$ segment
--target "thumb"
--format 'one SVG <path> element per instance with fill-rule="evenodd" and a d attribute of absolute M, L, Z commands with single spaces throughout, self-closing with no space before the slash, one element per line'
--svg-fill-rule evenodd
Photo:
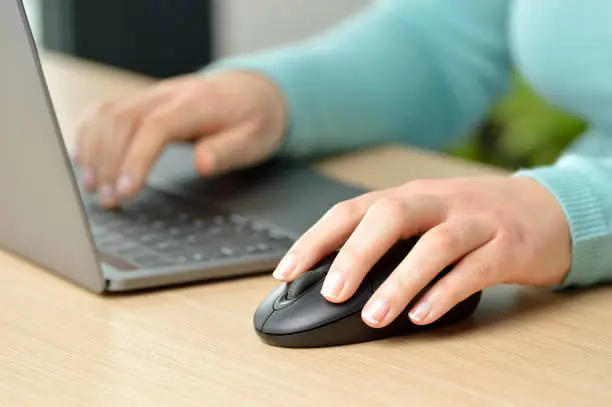
<path fill-rule="evenodd" d="M 272 153 L 272 148 L 268 146 L 263 138 L 258 136 L 251 123 L 247 123 L 232 127 L 215 134 L 203 137 L 196 145 L 195 152 L 195 166 L 198 172 L 205 176 L 218 175 L 255 164 L 266 159 Z"/>

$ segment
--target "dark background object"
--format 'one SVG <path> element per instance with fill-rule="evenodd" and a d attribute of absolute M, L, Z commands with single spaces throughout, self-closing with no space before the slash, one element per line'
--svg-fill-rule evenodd
<path fill-rule="evenodd" d="M 163 78 L 193 71 L 209 63 L 214 56 L 213 43 L 214 35 L 213 0 L 46 0 L 41 2 L 44 36 L 43 46 L 47 49 L 67 53 L 156 77 Z"/>

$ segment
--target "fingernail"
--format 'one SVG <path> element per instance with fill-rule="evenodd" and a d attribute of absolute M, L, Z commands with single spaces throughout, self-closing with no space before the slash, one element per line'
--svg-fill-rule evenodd
<path fill-rule="evenodd" d="M 428 302 L 424 302 L 419 304 L 409 313 L 410 318 L 416 322 L 420 322 L 426 318 L 431 310 L 431 306 Z"/>
<path fill-rule="evenodd" d="M 344 286 L 344 282 L 342 277 L 339 273 L 335 272 L 329 272 L 325 279 L 321 292 L 322 295 L 329 298 L 336 298 L 341 292 Z"/>
<path fill-rule="evenodd" d="M 117 192 L 120 196 L 126 196 L 130 194 L 132 187 L 132 177 L 126 174 L 122 174 L 118 179 L 116 188 Z"/>
<path fill-rule="evenodd" d="M 383 321 L 385 317 L 389 311 L 389 307 L 386 301 L 378 299 L 373 303 L 365 308 L 363 312 L 363 318 L 372 324 L 376 325 Z"/>
<path fill-rule="evenodd" d="M 289 253 L 283 258 L 277 267 L 273 274 L 273 277 L 280 280 L 284 280 L 288 278 L 291 273 L 296 269 L 297 261 L 294 254 Z"/>
<path fill-rule="evenodd" d="M 83 182 L 86 188 L 92 191 L 95 187 L 95 182 L 94 173 L 92 169 L 91 168 L 87 168 L 83 170 Z"/>

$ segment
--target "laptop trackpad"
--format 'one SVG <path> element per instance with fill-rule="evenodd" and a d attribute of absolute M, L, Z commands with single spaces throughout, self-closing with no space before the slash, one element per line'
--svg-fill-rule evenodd
<path fill-rule="evenodd" d="M 151 187 L 182 195 L 198 201 L 213 203 L 223 209 L 265 221 L 297 234 L 303 233 L 331 207 L 337 202 L 357 196 L 366 191 L 330 179 L 307 167 L 277 162 L 271 162 L 258 167 L 207 180 L 196 173 L 193 164 L 193 149 L 188 145 L 176 145 L 166 150 L 152 171 L 149 181 Z"/>

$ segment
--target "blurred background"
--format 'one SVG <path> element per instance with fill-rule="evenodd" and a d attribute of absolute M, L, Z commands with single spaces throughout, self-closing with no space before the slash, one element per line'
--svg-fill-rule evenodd
<path fill-rule="evenodd" d="M 373 0 L 103 0 L 24 0 L 34 35 L 39 47 L 75 55 L 160 78 L 167 77 L 196 70 L 215 59 L 239 53 L 250 52 L 305 38 L 332 25 Z M 584 123 L 548 105 L 535 95 L 521 77 L 516 76 L 511 94 L 495 106 L 486 122 L 463 142 L 449 150 L 450 154 L 511 169 L 551 163 L 584 129 Z"/>

